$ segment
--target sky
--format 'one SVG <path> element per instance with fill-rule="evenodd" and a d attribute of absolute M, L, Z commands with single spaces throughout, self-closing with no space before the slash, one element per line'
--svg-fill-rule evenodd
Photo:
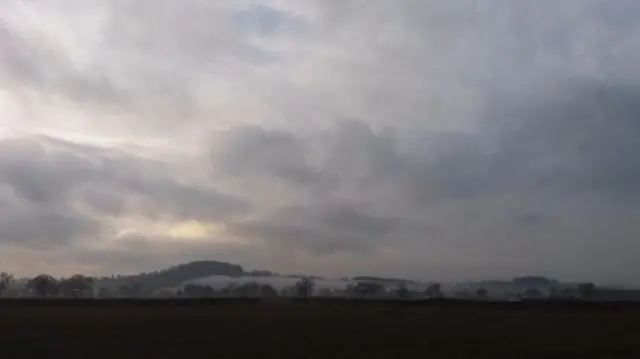
<path fill-rule="evenodd" d="M 539 274 L 567 280 L 640 285 L 640 163 L 634 158 L 640 149 L 640 4 L 634 0 L 571 0 L 543 1 L 507 0 L 179 0 L 2 0 L 0 8 L 0 268 L 21 275 L 48 273 L 53 275 L 131 273 L 157 270 L 186 261 L 209 259 L 283 272 L 336 276 L 364 274 L 447 281 Z"/>

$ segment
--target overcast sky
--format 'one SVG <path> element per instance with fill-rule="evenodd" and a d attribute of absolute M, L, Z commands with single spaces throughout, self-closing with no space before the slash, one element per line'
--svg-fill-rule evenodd
<path fill-rule="evenodd" d="M 104 274 L 157 270 L 183 261 L 209 259 L 239 263 L 246 267 L 332 276 L 366 274 L 441 280 L 498 278 L 537 273 L 564 279 L 640 285 L 640 30 L 640 4 L 635 0 L 482 0 L 215 0 L 2 0 L 0 4 L 0 268 L 20 275 L 85 273 Z"/>

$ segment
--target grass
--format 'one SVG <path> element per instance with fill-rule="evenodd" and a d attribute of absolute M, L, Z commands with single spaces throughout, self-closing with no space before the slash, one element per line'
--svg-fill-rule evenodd
<path fill-rule="evenodd" d="M 640 304 L 548 302 L 536 303 L 492 303 L 447 301 L 415 302 L 338 300 L 228 300 L 112 300 L 6 300 L 0 301 L 0 336 L 7 355 L 71 358 L 78 357 L 138 358 L 193 357 L 356 358 L 535 358 L 548 357 L 579 358 L 640 358 Z"/>

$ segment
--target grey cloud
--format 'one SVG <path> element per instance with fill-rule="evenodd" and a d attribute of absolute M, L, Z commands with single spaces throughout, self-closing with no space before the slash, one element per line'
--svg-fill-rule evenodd
<path fill-rule="evenodd" d="M 4 182 L 11 185 L 19 196 L 24 198 L 33 203 L 43 203 L 64 200 L 70 189 L 92 179 L 91 172 L 95 171 L 93 164 L 85 158 L 71 152 L 58 150 L 53 152 L 44 146 L 36 138 L 25 138 L 21 139 L 10 139 L 0 142 L 0 175 Z"/>
<path fill-rule="evenodd" d="M 560 190 L 595 195 L 620 195 L 619 199 L 635 197 L 640 189 L 637 185 L 639 178 L 640 168 L 633 159 L 633 154 L 638 148 L 637 136 L 640 132 L 638 99 L 640 95 L 639 87 L 633 84 L 611 84 L 588 81 L 576 84 L 572 83 L 549 95 L 530 99 L 530 103 L 518 113 L 512 113 L 513 118 L 502 121 L 500 131 L 500 153 L 490 160 L 493 170 L 501 174 L 500 185 L 505 186 L 527 183 L 529 187 Z"/>
<path fill-rule="evenodd" d="M 228 224 L 229 231 L 242 237 L 258 238 L 265 240 L 269 243 L 306 249 L 316 253 L 328 254 L 339 252 L 355 252 L 360 253 L 368 250 L 389 240 L 394 230 L 402 223 L 401 219 L 376 215 L 367 213 L 367 209 L 357 204 L 341 202 L 333 203 L 327 203 L 318 198 L 319 202 L 284 208 L 264 219 L 243 221 Z"/>
<path fill-rule="evenodd" d="M 375 130 L 358 120 L 340 123 L 329 133 L 312 137 L 301 136 L 298 140 L 321 141 L 308 148 L 322 149 L 323 161 L 309 162 L 310 153 L 299 155 L 306 147 L 296 147 L 296 168 L 313 168 L 314 180 L 305 183 L 308 196 L 289 207 L 274 209 L 257 220 L 234 224 L 231 228 L 244 236 L 260 237 L 274 243 L 282 242 L 318 253 L 362 252 L 377 248 L 421 244 L 433 250 L 424 259 L 436 260 L 440 256 L 456 260 L 455 252 L 469 264 L 485 265 L 503 256 L 515 258 L 521 266 L 543 270 L 547 269 L 575 277 L 580 270 L 605 277 L 619 275 L 606 264 L 633 250 L 633 241 L 640 228 L 632 218 L 639 205 L 640 168 L 633 157 L 640 149 L 638 138 L 639 94 L 635 86 L 594 81 L 556 83 L 557 90 L 544 95 L 533 88 L 529 98 L 502 97 L 499 110 L 483 114 L 486 118 L 477 130 L 464 133 L 422 132 L 411 138 L 386 130 Z M 276 169 L 273 160 L 255 156 L 242 163 L 244 173 L 256 179 Z M 280 145 L 263 141 L 258 153 L 268 153 L 271 146 L 277 154 Z M 294 143 L 295 134 L 277 133 L 289 143 Z M 277 176 L 281 181 L 301 184 L 285 176 Z M 476 247 L 473 253 L 465 254 L 464 247 Z"/>
<path fill-rule="evenodd" d="M 0 18 L 0 46 L 2 46 L 5 58 L 0 69 L 0 73 L 8 84 L 12 82 L 18 85 L 16 89 L 38 89 L 39 91 L 64 94 L 76 101 L 82 102 L 87 101 L 97 104 L 113 103 L 127 104 L 128 100 L 127 96 L 119 91 L 111 81 L 104 74 L 79 70 L 66 55 L 56 48 L 57 44 L 48 42 L 37 34 L 25 34 L 11 27 Z"/>
<path fill-rule="evenodd" d="M 113 195 L 121 197 L 132 196 L 142 200 L 131 207 L 125 206 L 129 214 L 142 214 L 152 218 L 158 216 L 167 216 L 186 219 L 219 220 L 224 219 L 244 212 L 249 209 L 245 201 L 219 192 L 216 190 L 203 185 L 189 185 L 172 177 L 171 169 L 148 162 L 129 158 L 123 158 L 106 162 L 98 173 L 101 179 L 96 180 L 96 184 L 110 190 Z"/>
<path fill-rule="evenodd" d="M 93 237 L 99 237 L 103 228 L 102 216 L 121 217 L 131 215 L 151 218 L 223 220 L 245 212 L 249 207 L 244 201 L 219 192 L 206 186 L 195 185 L 176 179 L 168 168 L 162 163 L 129 155 L 121 151 L 95 148 L 42 137 L 3 140 L 0 144 L 0 180 L 7 190 L 3 205 L 5 213 L 2 220 L 0 237 L 4 241 L 14 242 L 30 246 L 36 243 L 68 244 L 77 239 L 89 240 Z M 94 213 L 81 213 L 74 209 L 78 205 L 89 206 Z"/>
<path fill-rule="evenodd" d="M 637 78 L 639 50 L 633 43 L 639 31 L 638 21 L 617 21 L 623 15 L 601 1 L 561 1 L 552 5 L 527 1 L 512 1 L 506 4 L 500 1 L 477 2 L 473 1 L 454 2 L 437 0 L 433 1 L 403 1 L 393 4 L 352 1 L 347 4 L 334 2 L 319 4 L 322 23 L 332 26 L 321 27 L 323 44 L 334 50 L 340 45 L 349 56 L 341 57 L 325 70 L 334 72 L 341 68 L 340 75 L 322 81 L 332 83 L 338 103 L 342 97 L 352 105 L 345 108 L 350 111 L 361 100 L 364 108 L 353 113 L 371 123 L 389 125 L 391 120 L 399 127 L 417 128 L 435 126 L 449 128 L 474 127 L 477 112 L 482 110 L 488 97 L 504 87 L 516 91 L 542 79 L 552 86 L 554 79 L 569 76 L 583 76 L 601 79 Z M 624 6 L 638 7 L 625 2 Z"/>
<path fill-rule="evenodd" d="M 337 121 L 330 131 L 299 136 L 294 133 L 281 130 L 270 130 L 255 126 L 233 129 L 223 135 L 224 141 L 215 143 L 212 147 L 212 156 L 215 169 L 227 175 L 242 180 L 263 181 L 265 177 L 306 189 L 313 198 L 335 198 L 365 202 L 384 202 L 391 206 L 397 199 L 406 204 L 420 200 L 427 201 L 442 198 L 467 198 L 491 185 L 489 179 L 481 178 L 489 169 L 486 162 L 491 149 L 482 136 L 452 132 L 422 132 L 412 138 L 400 135 L 390 128 L 375 130 L 365 122 L 354 120 Z M 386 196 L 385 200 L 380 200 L 379 196 Z"/>
<path fill-rule="evenodd" d="M 246 9 L 235 12 L 233 16 L 235 26 L 239 32 L 247 32 L 264 36 L 273 36 L 284 31 L 304 31 L 305 27 L 304 23 L 292 15 L 271 6 L 263 4 L 254 5 Z"/>
<path fill-rule="evenodd" d="M 46 19 L 42 24 L 22 23 L 10 15 L 26 8 L 37 14 L 51 13 L 54 20 L 61 10 L 48 8 L 47 4 L 31 3 L 27 5 L 9 2 L 3 5 L 8 15 L 0 19 L 0 48 L 6 56 L 0 64 L 0 75 L 9 89 L 27 106 L 33 101 L 56 105 L 60 102 L 80 111 L 99 111 L 101 117 L 110 116 L 108 121 L 97 122 L 90 119 L 80 119 L 78 124 L 112 134 L 172 134 L 198 122 L 203 117 L 210 117 L 204 110 L 210 103 L 202 88 L 215 80 L 211 75 L 220 67 L 236 66 L 241 63 L 250 66 L 269 64 L 276 55 L 255 44 L 252 37 L 266 36 L 274 21 L 285 27 L 290 21 L 287 15 L 268 6 L 252 9 L 235 2 L 209 2 L 194 0 L 182 2 L 177 6 L 170 1 L 137 1 L 123 0 L 110 2 L 92 1 L 93 5 L 69 4 L 64 5 L 72 22 L 48 32 Z M 79 13 L 99 24 L 74 30 L 81 33 L 65 34 L 64 31 L 74 32 L 73 26 L 86 23 Z M 244 19 L 243 24 L 234 24 L 232 20 L 235 14 Z M 258 26 L 259 33 L 246 31 L 251 26 Z"/>
<path fill-rule="evenodd" d="M 7 244 L 12 244 L 27 248 L 48 249 L 71 245 L 76 242 L 96 235 L 100 229 L 100 224 L 96 219 L 79 213 L 70 206 L 64 205 L 49 205 L 25 203 L 9 195 L 0 197 L 2 208 L 0 212 L 0 243 Z"/>
<path fill-rule="evenodd" d="M 214 139 L 214 147 L 211 151 L 212 163 L 215 171 L 219 171 L 235 177 L 250 176 L 254 175 L 281 178 L 294 183 L 305 183 L 313 180 L 314 174 L 305 157 L 306 146 L 294 135 L 286 131 L 271 131 L 257 125 L 248 125 L 234 128 L 221 134 Z"/>
<path fill-rule="evenodd" d="M 114 2 L 109 9 L 117 14 L 108 25 L 107 41 L 112 48 L 146 56 L 150 56 L 171 67 L 179 65 L 190 70 L 205 70 L 210 63 L 218 61 L 228 56 L 232 56 L 243 44 L 242 32 L 234 27 L 231 19 L 242 10 L 242 6 L 232 2 L 222 1 L 214 3 L 200 0 L 190 0 L 177 4 L 170 1 L 139 1 L 124 0 Z M 250 25 L 256 25 L 255 20 L 263 20 L 258 18 L 250 20 Z"/>
<path fill-rule="evenodd" d="M 106 188 L 102 188 L 95 186 L 89 186 L 82 189 L 79 196 L 81 201 L 91 207 L 99 213 L 111 216 L 117 216 L 127 212 L 126 204 L 123 200 L 123 193 L 119 193 L 116 191 Z"/>

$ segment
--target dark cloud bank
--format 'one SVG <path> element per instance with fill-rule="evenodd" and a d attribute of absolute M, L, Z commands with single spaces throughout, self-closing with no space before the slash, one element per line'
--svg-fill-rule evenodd
<path fill-rule="evenodd" d="M 304 188 L 304 194 L 295 199 L 296 204 L 269 213 L 257 220 L 236 223 L 231 227 L 240 233 L 301 246 L 321 252 L 370 250 L 380 246 L 425 246 L 425 262 L 441 263 L 458 254 L 471 264 L 504 266 L 505 271 L 526 269 L 576 277 L 609 273 L 634 278 L 638 228 L 636 217 L 639 203 L 640 166 L 634 156 L 640 148 L 640 88 L 634 84 L 610 84 L 586 80 L 567 82 L 548 92 L 535 91 L 526 99 L 502 97 L 487 112 L 479 129 L 473 132 L 416 133 L 412 136 L 396 136 L 391 128 L 375 130 L 357 120 L 340 123 L 328 134 L 301 139 L 293 133 L 248 127 L 234 129 L 228 137 L 230 144 L 214 158 L 214 165 L 234 176 L 247 176 L 257 181 L 281 181 L 292 187 Z"/>

